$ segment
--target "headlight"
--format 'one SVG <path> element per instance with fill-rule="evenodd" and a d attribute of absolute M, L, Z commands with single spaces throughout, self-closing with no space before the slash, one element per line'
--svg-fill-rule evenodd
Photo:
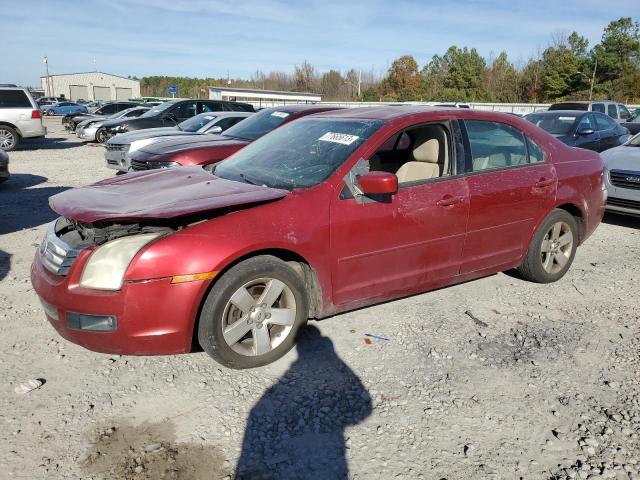
<path fill-rule="evenodd" d="M 92 253 L 83 270 L 80 282 L 81 287 L 103 290 L 119 290 L 122 286 L 125 273 L 133 257 L 148 243 L 162 235 L 161 233 L 148 233 L 118 238 L 102 245 Z"/>
<path fill-rule="evenodd" d="M 170 168 L 180 166 L 182 165 L 177 162 L 152 162 L 156 169 L 157 168 Z"/>
<path fill-rule="evenodd" d="M 113 129 L 116 131 L 120 133 L 125 132 L 128 130 L 128 124 L 124 124 L 117 126 Z"/>
<path fill-rule="evenodd" d="M 144 147 L 154 142 L 154 138 L 149 138 L 147 139 L 136 140 L 130 144 L 129 152 L 131 153 Z"/>

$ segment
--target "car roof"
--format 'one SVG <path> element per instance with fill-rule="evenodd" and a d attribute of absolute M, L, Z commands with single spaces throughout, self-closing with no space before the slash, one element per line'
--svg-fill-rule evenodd
<path fill-rule="evenodd" d="M 347 118 L 354 119 L 383 120 L 390 120 L 409 116 L 420 113 L 436 113 L 451 112 L 459 116 L 461 109 L 455 108 L 426 106 L 400 105 L 398 106 L 362 107 L 334 110 L 329 112 L 316 114 L 317 117 Z"/>

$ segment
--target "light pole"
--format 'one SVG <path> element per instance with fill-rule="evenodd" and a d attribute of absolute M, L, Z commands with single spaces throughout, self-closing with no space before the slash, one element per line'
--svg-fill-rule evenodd
<path fill-rule="evenodd" d="M 357 97 L 360 98 L 361 94 L 361 89 L 362 73 L 360 69 L 358 72 L 358 80 L 357 84 L 345 79 L 345 83 L 346 83 L 357 89 Z"/>
<path fill-rule="evenodd" d="M 46 95 L 48 96 L 52 96 L 50 92 L 50 81 L 48 65 L 48 57 L 44 55 L 43 62 L 45 66 L 46 82 Z"/>

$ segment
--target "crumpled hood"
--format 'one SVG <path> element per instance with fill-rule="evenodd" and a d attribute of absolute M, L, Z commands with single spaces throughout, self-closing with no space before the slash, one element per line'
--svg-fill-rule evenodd
<path fill-rule="evenodd" d="M 109 140 L 107 143 L 114 144 L 129 144 L 135 141 L 155 137 L 188 133 L 190 132 L 184 132 L 176 127 L 159 127 L 153 128 L 132 131 L 119 134 Z"/>
<path fill-rule="evenodd" d="M 608 170 L 617 169 L 617 170 L 640 171 L 640 147 L 630 146 L 619 146 L 605 151 L 600 154 L 604 162 L 605 166 Z"/>
<path fill-rule="evenodd" d="M 88 186 L 72 189 L 50 197 L 49 202 L 51 209 L 62 216 L 74 220 L 91 223 L 101 221 L 133 221 L 145 219 L 168 219 L 183 216 L 279 199 L 285 197 L 289 191 L 248 184 L 215 177 L 198 166 L 164 169 L 135 173 L 110 178 Z"/>

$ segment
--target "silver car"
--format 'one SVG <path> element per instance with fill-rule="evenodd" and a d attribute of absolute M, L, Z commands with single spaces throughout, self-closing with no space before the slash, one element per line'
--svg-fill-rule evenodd
<path fill-rule="evenodd" d="M 136 130 L 114 136 L 106 142 L 105 158 L 107 167 L 122 172 L 128 171 L 130 167 L 130 155 L 137 150 L 154 142 L 161 137 L 179 135 L 218 134 L 253 114 L 254 113 L 232 111 L 234 112 L 207 112 L 199 114 L 184 121 L 173 127 L 164 127 Z"/>
<path fill-rule="evenodd" d="M 9 170 L 9 156 L 4 150 L 0 149 L 0 184 L 8 179 L 10 175 Z"/>
<path fill-rule="evenodd" d="M 608 194 L 606 209 L 613 212 L 630 215 L 640 215 L 640 134 L 637 134 L 623 145 L 604 151 L 601 155 L 605 165 L 605 183 Z"/>
<path fill-rule="evenodd" d="M 107 139 L 106 131 L 102 130 L 103 124 L 107 121 L 123 118 L 136 118 L 150 109 L 147 107 L 132 107 L 113 114 L 107 117 L 90 118 L 79 123 L 76 128 L 75 133 L 78 138 L 84 141 L 96 141 L 103 144 Z"/>

